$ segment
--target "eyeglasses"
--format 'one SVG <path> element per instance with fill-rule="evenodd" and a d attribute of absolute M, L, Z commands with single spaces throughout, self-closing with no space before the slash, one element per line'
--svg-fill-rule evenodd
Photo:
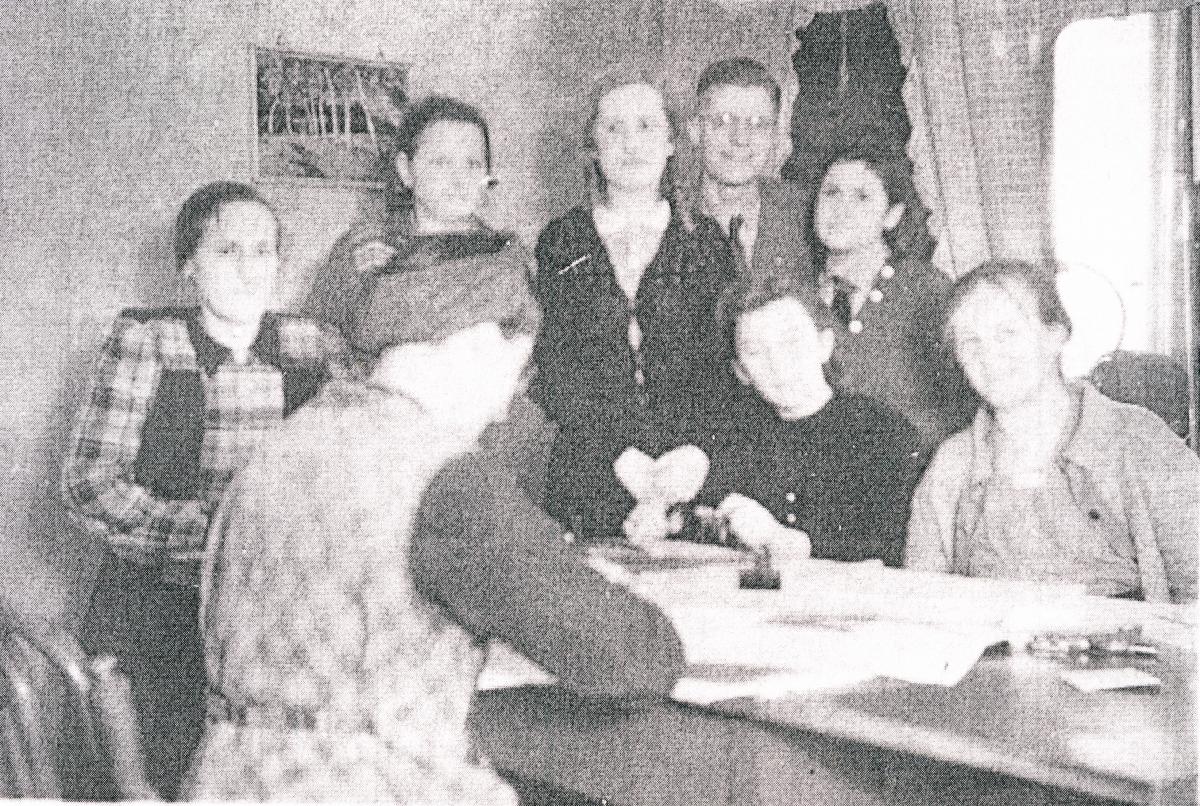
<path fill-rule="evenodd" d="M 708 127 L 715 131 L 721 132 L 734 130 L 738 126 L 755 134 L 764 134 L 774 131 L 777 119 L 773 116 L 761 116 L 757 115 L 748 117 L 737 116 L 729 113 L 719 115 L 707 115 L 701 116 Z"/>

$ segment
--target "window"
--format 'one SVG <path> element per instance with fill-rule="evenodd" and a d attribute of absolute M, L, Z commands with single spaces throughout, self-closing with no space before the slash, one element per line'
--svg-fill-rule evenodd
<path fill-rule="evenodd" d="M 1200 14 L 1195 7 L 1181 11 L 1079 21 L 1065 28 L 1055 43 L 1052 202 L 1056 257 L 1069 268 L 1081 267 L 1095 271 L 1112 286 L 1107 294 L 1095 291 L 1103 282 L 1077 292 L 1076 307 L 1095 330 L 1111 330 L 1110 350 L 1119 343 L 1120 351 L 1091 374 L 1103 391 L 1122 400 L 1140 403 L 1158 412 L 1177 432 L 1190 434 L 1197 448 L 1197 376 L 1200 372 L 1200 352 L 1197 348 L 1197 225 L 1195 219 L 1196 182 L 1193 136 L 1196 112 L 1194 82 Z M 1115 310 L 1104 311 L 1107 299 Z"/>
<path fill-rule="evenodd" d="M 1183 57 L 1186 38 L 1181 12 L 1079 21 L 1064 29 L 1056 41 L 1054 84 L 1053 210 L 1056 257 L 1069 267 L 1082 266 L 1098 272 L 1115 287 L 1126 310 L 1122 349 L 1156 352 L 1184 359 L 1187 312 L 1185 308 L 1191 233 L 1187 83 Z"/>

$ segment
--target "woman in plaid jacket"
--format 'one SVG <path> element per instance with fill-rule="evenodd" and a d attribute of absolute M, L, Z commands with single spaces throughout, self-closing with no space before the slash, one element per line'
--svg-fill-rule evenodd
<path fill-rule="evenodd" d="M 106 545 L 105 557 L 81 636 L 89 652 L 114 654 L 131 680 L 142 726 L 149 776 L 164 797 L 174 795 L 201 729 L 204 674 L 197 620 L 199 571 L 209 519 L 230 479 L 254 453 L 264 434 L 315 393 L 345 353 L 340 336 L 308 320 L 266 311 L 278 265 L 278 222 L 272 209 L 251 186 L 219 181 L 196 190 L 185 202 L 176 220 L 175 247 L 179 269 L 196 285 L 199 305 L 189 308 L 127 309 L 119 315 L 105 343 L 64 464 L 60 494 L 74 524 Z"/>

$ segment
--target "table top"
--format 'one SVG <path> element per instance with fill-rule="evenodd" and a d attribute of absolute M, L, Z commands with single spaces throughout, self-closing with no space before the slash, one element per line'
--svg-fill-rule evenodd
<path fill-rule="evenodd" d="M 1136 663 L 1163 681 L 1159 690 L 1082 692 L 1071 687 L 1058 676 L 1065 662 L 1035 657 L 1022 652 L 985 657 L 954 687 L 914 684 L 879 678 L 846 689 L 796 693 L 777 699 L 738 704 L 734 713 L 771 723 L 1078 790 L 1105 794 L 1119 791 L 1126 784 L 1152 792 L 1196 777 L 1195 658 L 1189 651 L 1168 647 L 1157 663 Z"/>
<path fill-rule="evenodd" d="M 659 603 L 678 625 L 692 667 L 689 678 L 791 673 L 794 686 L 769 697 L 736 698 L 702 706 L 705 711 L 855 742 L 1097 794 L 1153 800 L 1153 794 L 1196 778 L 1194 607 L 1158 606 L 1083 596 L 1077 590 L 925 574 L 874 567 L 811 563 L 783 566 L 783 590 L 778 593 L 739 591 L 734 566 L 719 563 L 643 571 L 635 582 L 643 594 Z M 1063 630 L 1096 630 L 1138 624 L 1161 651 L 1157 659 L 1122 660 L 1119 664 L 1143 669 L 1162 680 L 1157 690 L 1081 692 L 1059 676 L 1072 662 L 1001 648 L 990 649 L 954 686 L 904 682 L 885 675 L 858 674 L 857 659 L 845 664 L 854 631 L 844 626 L 871 623 L 874 628 L 905 630 L 917 622 L 972 640 L 980 635 Z M 822 677 L 814 672 L 830 667 L 846 666 Z"/>

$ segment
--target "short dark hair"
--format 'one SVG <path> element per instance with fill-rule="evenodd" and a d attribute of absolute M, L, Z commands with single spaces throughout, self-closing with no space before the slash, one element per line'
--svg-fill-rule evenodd
<path fill-rule="evenodd" d="M 740 57 L 720 60 L 709 65 L 702 73 L 697 83 L 696 94 L 698 100 L 702 99 L 706 92 L 716 86 L 733 86 L 749 88 L 760 88 L 767 92 L 777 114 L 781 107 L 781 87 L 768 68 L 754 59 Z"/>
<path fill-rule="evenodd" d="M 402 153 L 411 158 L 415 156 L 421 136 L 428 127 L 440 121 L 454 121 L 475 125 L 483 136 L 485 161 L 488 172 L 492 170 L 492 158 L 489 127 L 482 113 L 476 106 L 448 96 L 432 95 L 410 105 L 405 112 L 397 132 L 393 157 Z"/>
<path fill-rule="evenodd" d="M 717 307 L 717 318 L 731 353 L 735 358 L 737 352 L 736 333 L 738 321 L 745 315 L 761 309 L 774 302 L 785 299 L 793 299 L 800 303 L 819 331 L 834 328 L 835 320 L 831 312 L 812 287 L 789 278 L 770 276 L 763 278 L 747 278 L 739 280 L 727 288 L 722 295 Z"/>
<path fill-rule="evenodd" d="M 255 188 L 247 184 L 234 181 L 216 181 L 203 186 L 191 193 L 180 208 L 175 221 L 174 240 L 175 255 L 178 268 L 182 270 L 187 262 L 193 257 L 208 228 L 210 221 L 219 215 L 221 208 L 227 204 L 241 202 L 257 203 L 267 209 L 278 223 L 278 217 L 273 208 Z M 277 248 L 280 234 L 277 226 Z"/>
<path fill-rule="evenodd" d="M 944 305 L 941 320 L 943 345 L 952 355 L 953 351 L 953 336 L 950 325 L 951 319 L 967 298 L 983 286 L 992 286 L 1011 293 L 1017 287 L 1027 292 L 1035 303 L 1039 319 L 1046 326 L 1061 326 L 1069 337 L 1072 330 L 1072 323 L 1059 294 L 1056 283 L 1057 266 L 1051 261 L 1038 264 L 1020 260 L 989 260 L 957 279 Z"/>
<path fill-rule="evenodd" d="M 476 106 L 448 96 L 432 95 L 410 104 L 404 112 L 400 125 L 395 129 L 386 169 L 391 172 L 392 180 L 387 185 L 385 197 L 390 229 L 404 230 L 411 225 L 411 214 L 413 203 L 412 191 L 400 180 L 395 168 L 395 160 L 401 153 L 412 159 L 420 145 L 420 138 L 426 129 L 439 121 L 454 121 L 475 125 L 483 137 L 485 163 L 488 173 L 492 172 L 492 157 L 489 127 L 482 113 Z"/>

